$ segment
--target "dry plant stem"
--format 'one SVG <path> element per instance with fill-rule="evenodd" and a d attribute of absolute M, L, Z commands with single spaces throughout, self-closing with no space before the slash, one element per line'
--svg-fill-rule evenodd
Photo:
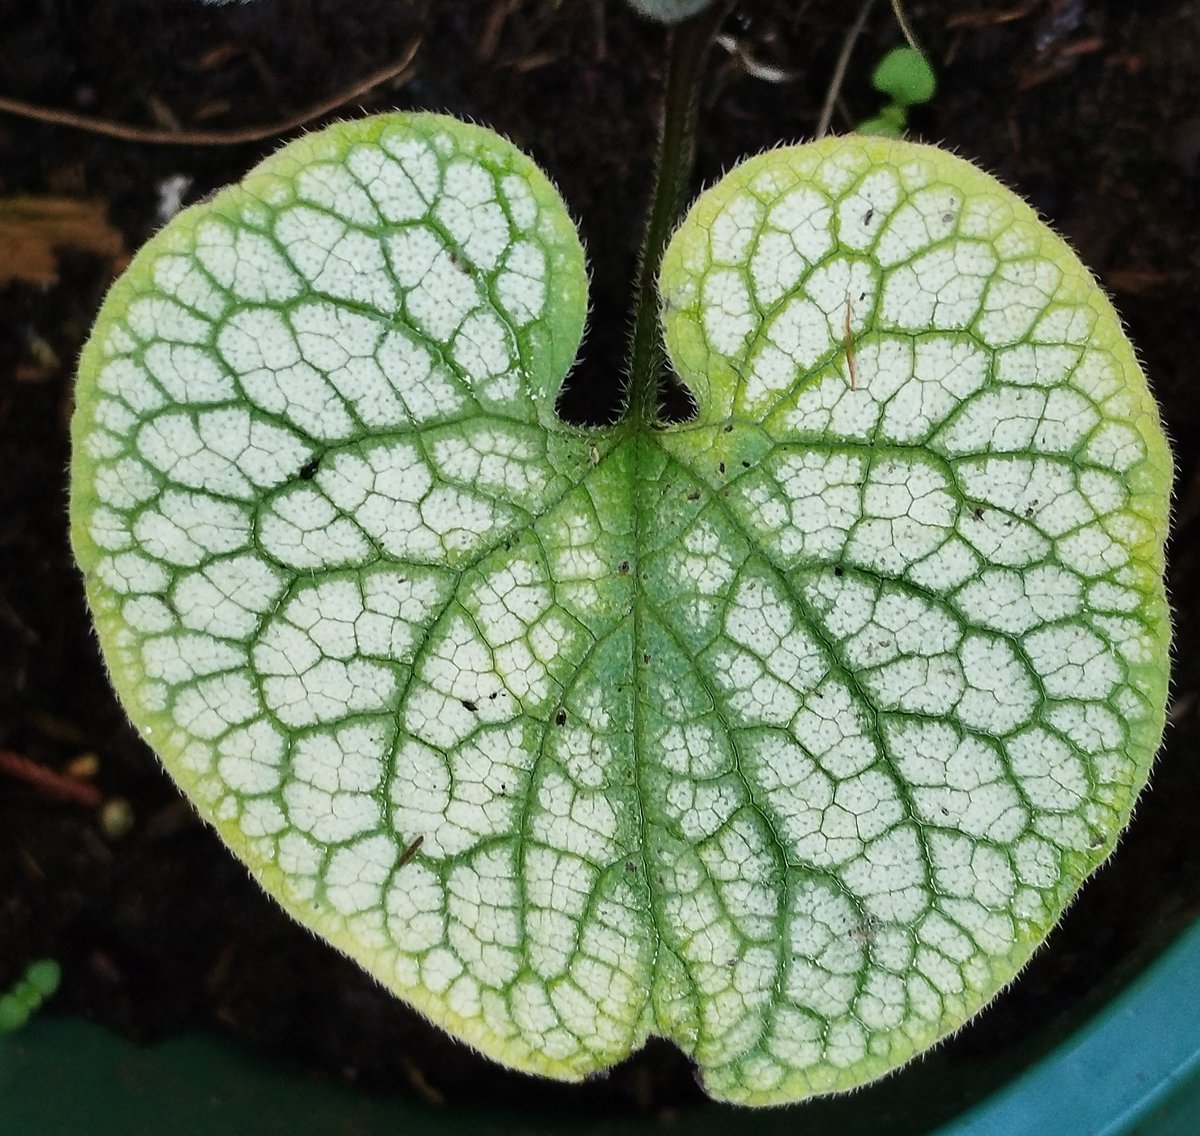
<path fill-rule="evenodd" d="M 815 133 L 815 138 L 819 140 L 828 132 L 834 108 L 843 83 L 851 54 L 856 43 L 864 28 L 868 17 L 875 0 L 863 0 L 857 17 L 846 36 L 830 82 Z"/>
<path fill-rule="evenodd" d="M 977 12 L 969 12 L 949 17 L 945 26 L 950 29 L 961 28 L 974 28 L 999 25 L 1019 21 L 1031 15 L 1040 4 L 1042 0 L 1028 0 L 1008 9 Z"/>
<path fill-rule="evenodd" d="M 894 16 L 903 37 L 910 48 L 923 54 L 922 50 L 902 5 L 902 0 L 890 0 Z"/>
<path fill-rule="evenodd" d="M 419 851 L 424 841 L 424 835 L 419 835 L 404 849 L 397 861 L 395 867 L 398 869 L 411 860 L 414 855 Z"/>
<path fill-rule="evenodd" d="M 0 111 L 23 117 L 139 143 L 174 145 L 232 145 L 259 141 L 287 133 L 337 108 L 389 80 L 411 77 L 411 65 L 422 42 L 419 36 L 407 46 L 399 59 L 363 79 L 329 99 L 286 119 L 266 125 L 224 130 L 168 130 L 140 127 L 57 109 L 41 107 L 0 95 Z"/>
<path fill-rule="evenodd" d="M 70 776 L 62 774 L 24 756 L 7 750 L 0 750 L 0 773 L 24 782 L 45 796 L 71 803 L 90 809 L 98 808 L 103 802 L 103 795 L 95 786 Z"/>

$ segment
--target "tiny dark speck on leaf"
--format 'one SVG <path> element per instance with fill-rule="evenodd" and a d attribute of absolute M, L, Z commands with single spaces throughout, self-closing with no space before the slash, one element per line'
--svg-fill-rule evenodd
<path fill-rule="evenodd" d="M 634 872 L 637 870 L 637 866 L 635 862 L 631 860 L 627 860 L 625 864 L 626 871 L 630 872 Z"/>
<path fill-rule="evenodd" d="M 983 508 L 978 506 L 973 509 L 974 516 L 978 520 L 982 520 L 984 513 Z"/>
<path fill-rule="evenodd" d="M 642 657 L 645 664 L 649 664 L 652 656 L 649 652 L 644 652 Z"/>
<path fill-rule="evenodd" d="M 561 726 L 565 724 L 567 716 L 565 709 L 559 708 L 555 714 L 554 721 L 556 725 Z"/>
<path fill-rule="evenodd" d="M 630 570 L 630 566 L 628 561 L 622 561 L 619 565 L 617 570 L 619 574 L 624 575 L 628 574 Z"/>
<path fill-rule="evenodd" d="M 697 489 L 693 489 L 688 492 L 687 497 L 688 501 L 696 501 L 700 499 L 701 495 L 700 491 Z"/>
<path fill-rule="evenodd" d="M 725 474 L 726 468 L 724 461 L 718 462 L 718 472 L 721 474 Z"/>
<path fill-rule="evenodd" d="M 471 712 L 478 712 L 478 704 L 471 700 L 462 699 L 461 703 L 464 708 Z"/>
<path fill-rule="evenodd" d="M 732 423 L 728 423 L 723 427 L 723 432 L 727 434 L 731 433 L 733 431 L 734 427 Z"/>
<path fill-rule="evenodd" d="M 835 577 L 840 578 L 844 575 L 844 568 L 840 565 L 834 566 L 834 573 Z"/>
<path fill-rule="evenodd" d="M 751 463 L 748 460 L 744 459 L 740 462 L 743 468 L 750 468 Z"/>
<path fill-rule="evenodd" d="M 320 458 L 315 456 L 302 466 L 298 473 L 299 478 L 306 481 L 311 480 L 315 475 L 318 470 L 320 462 Z"/>

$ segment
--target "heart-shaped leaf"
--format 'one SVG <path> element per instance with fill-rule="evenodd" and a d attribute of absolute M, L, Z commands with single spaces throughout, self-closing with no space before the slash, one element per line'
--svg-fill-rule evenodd
<path fill-rule="evenodd" d="M 760 1105 L 853 1086 L 891 1069 L 963 1022 L 1011 979 L 1124 825 L 1163 729 L 1168 622 L 1160 577 L 1171 462 L 1145 383 L 1110 305 L 1068 249 L 992 178 L 933 148 L 853 138 L 776 151 L 742 165 L 699 201 L 668 249 L 661 276 L 667 346 L 698 407 L 692 422 L 577 430 L 555 417 L 556 392 L 578 346 L 587 298 L 582 252 L 561 200 L 528 160 L 492 133 L 433 115 L 394 115 L 334 127 L 291 144 L 234 188 L 183 214 L 145 248 L 108 298 L 81 365 L 74 433 L 72 534 L 113 681 L 134 721 L 203 814 L 285 908 L 449 1030 L 508 1065 L 569 1079 L 604 1068 L 659 1033 L 692 1054 L 712 1095 Z"/>

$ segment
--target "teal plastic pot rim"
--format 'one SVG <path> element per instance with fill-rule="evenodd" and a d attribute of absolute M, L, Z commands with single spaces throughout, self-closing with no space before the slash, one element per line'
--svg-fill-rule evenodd
<path fill-rule="evenodd" d="M 1025 1133 L 1063 1136 L 1191 1135 L 1200 1130 L 1200 922 L 1196 922 L 1138 978 L 1032 1068 L 957 1119 L 937 1130 L 936 1136 L 1012 1136 Z"/>
<path fill-rule="evenodd" d="M 341 1136 L 452 1134 L 456 1136 L 541 1136 L 570 1132 L 579 1136 L 633 1136 L 660 1128 L 660 1117 L 593 1120 L 585 1115 L 490 1113 L 468 1108 L 435 1107 L 370 1097 L 319 1082 L 211 1036 L 190 1036 L 142 1049 L 97 1026 L 73 1019 L 47 1016 L 0 1043 L 0 1131 L 9 1136 L 180 1136 Z M 1200 1130 L 1200 924 L 1197 920 L 1140 975 L 1038 1061 L 995 1092 L 939 1126 L 936 1118 L 949 1114 L 945 1103 L 898 1091 L 906 1072 L 856 1095 L 763 1113 L 713 1105 L 678 1117 L 677 1129 L 691 1136 L 794 1133 L 837 1107 L 839 1136 L 878 1132 L 965 1136 L 1190 1136 Z M 922 1126 L 919 1108 L 925 1105 L 930 1122 Z"/>

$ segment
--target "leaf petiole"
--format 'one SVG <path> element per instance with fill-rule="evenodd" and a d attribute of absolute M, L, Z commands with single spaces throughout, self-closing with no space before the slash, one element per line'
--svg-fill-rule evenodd
<path fill-rule="evenodd" d="M 689 183 L 693 168 L 701 82 L 713 40 L 733 5 L 732 0 L 722 0 L 668 32 L 668 68 L 653 189 L 635 284 L 634 314 L 627 363 L 628 395 L 626 413 L 633 422 L 650 424 L 657 420 L 665 359 L 658 305 L 657 279 L 663 252 L 688 200 Z"/>

